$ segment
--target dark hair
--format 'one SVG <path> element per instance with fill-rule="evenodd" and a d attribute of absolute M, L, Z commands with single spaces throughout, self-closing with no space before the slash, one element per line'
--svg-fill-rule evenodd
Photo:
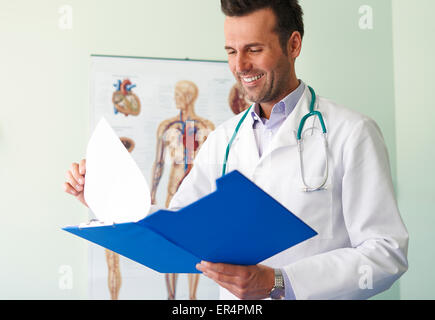
<path fill-rule="evenodd" d="M 221 0 L 221 9 L 224 14 L 231 17 L 236 16 L 243 16 L 258 10 L 268 8 L 272 9 L 277 19 L 277 25 L 275 30 L 279 37 L 280 44 L 284 52 L 287 53 L 287 42 L 294 31 L 298 31 L 303 39 L 304 33 L 303 11 L 299 3 L 299 0 Z"/>

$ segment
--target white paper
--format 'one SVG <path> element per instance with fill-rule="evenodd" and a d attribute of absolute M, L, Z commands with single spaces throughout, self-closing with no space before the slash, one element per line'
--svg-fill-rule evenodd
<path fill-rule="evenodd" d="M 95 215 L 98 220 L 105 223 L 113 223 L 136 222 L 142 219 L 148 214 L 151 205 L 150 190 L 145 178 L 134 160 L 131 156 L 107 121 L 103 117 L 96 127 L 88 144 L 86 158 L 86 168 L 84 197 L 89 207 Z"/>

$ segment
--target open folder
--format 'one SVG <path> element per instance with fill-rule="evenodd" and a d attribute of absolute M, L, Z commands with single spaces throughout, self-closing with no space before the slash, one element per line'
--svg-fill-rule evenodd
<path fill-rule="evenodd" d="M 161 273 L 200 273 L 194 266 L 202 260 L 240 265 L 254 265 L 316 235 L 315 231 L 239 172 L 234 171 L 216 180 L 216 191 L 177 211 L 160 210 L 136 222 L 108 223 L 96 222 L 84 225 L 65 227 L 64 230 L 111 250 Z"/>

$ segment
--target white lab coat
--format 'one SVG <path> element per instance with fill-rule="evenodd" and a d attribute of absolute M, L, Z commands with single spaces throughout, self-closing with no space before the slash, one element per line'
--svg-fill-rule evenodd
<path fill-rule="evenodd" d="M 318 232 L 317 236 L 282 252 L 262 262 L 266 266 L 283 268 L 288 276 L 297 299 L 366 299 L 389 288 L 408 268 L 407 258 L 408 234 L 400 216 L 394 194 L 387 150 L 380 130 L 373 120 L 356 112 L 337 105 L 323 97 L 317 97 L 316 109 L 321 111 L 328 131 L 329 158 L 329 176 L 326 190 L 307 193 L 303 192 L 295 134 L 301 119 L 309 110 L 311 96 L 308 86 L 298 104 L 279 129 L 267 150 L 259 157 L 255 138 L 252 127 L 252 116 L 247 116 L 232 146 L 228 161 L 227 172 L 237 169 Z M 192 170 L 182 183 L 171 201 L 170 208 L 175 209 L 185 206 L 214 191 L 216 179 L 221 176 L 223 159 L 227 145 L 242 114 L 239 114 L 218 127 L 208 138 L 197 155 Z M 318 130 L 313 136 L 309 128 L 314 126 L 320 128 L 317 118 L 311 117 L 306 124 L 304 151 L 304 167 L 306 183 L 316 185 L 322 181 L 325 159 L 324 151 Z M 236 297 L 224 288 L 220 288 L 220 299 L 231 299 Z M 248 196 L 240 201 L 250 201 Z"/>

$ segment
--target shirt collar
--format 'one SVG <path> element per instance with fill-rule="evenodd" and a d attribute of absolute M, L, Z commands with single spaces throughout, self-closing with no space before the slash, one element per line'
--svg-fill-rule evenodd
<path fill-rule="evenodd" d="M 287 117 L 293 110 L 303 94 L 305 90 L 305 83 L 299 79 L 299 85 L 296 90 L 292 91 L 289 95 L 273 106 L 271 114 L 271 118 L 276 116 L 281 117 L 287 118 Z M 260 113 L 260 106 L 258 103 L 254 103 L 251 113 L 254 123 L 261 120 Z M 264 119 L 262 119 L 264 124 Z"/>

